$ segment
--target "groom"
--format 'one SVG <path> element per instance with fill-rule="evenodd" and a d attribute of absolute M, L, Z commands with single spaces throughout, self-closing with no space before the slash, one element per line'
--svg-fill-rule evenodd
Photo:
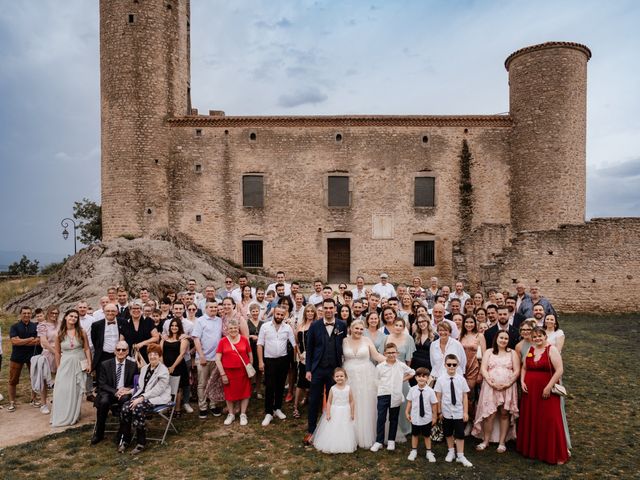
<path fill-rule="evenodd" d="M 324 320 L 313 322 L 308 332 L 308 337 L 306 345 L 306 379 L 311 382 L 309 398 L 308 421 L 308 432 L 305 436 L 304 443 L 309 445 L 316 427 L 318 412 L 322 405 L 323 388 L 327 396 L 333 383 L 333 372 L 335 368 L 342 365 L 342 342 L 346 336 L 347 324 L 341 320 L 335 320 L 335 301 L 331 298 L 323 299 Z"/>

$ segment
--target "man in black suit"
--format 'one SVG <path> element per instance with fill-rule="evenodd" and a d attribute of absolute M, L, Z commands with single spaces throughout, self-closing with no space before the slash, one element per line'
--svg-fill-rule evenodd
<path fill-rule="evenodd" d="M 128 305 L 128 294 L 124 287 L 118 287 L 117 294 L 117 311 L 118 309 L 117 318 L 122 324 L 131 318 L 130 309 Z"/>
<path fill-rule="evenodd" d="M 118 310 L 115 304 L 106 304 L 103 310 L 105 317 L 103 320 L 97 321 L 92 324 L 90 334 L 92 343 L 94 350 L 92 362 L 92 370 L 97 373 L 98 369 L 102 362 L 115 357 L 115 348 L 118 341 L 123 338 L 122 333 L 123 323 L 117 319 Z"/>
<path fill-rule="evenodd" d="M 310 444 L 312 435 L 316 428 L 318 412 L 322 404 L 323 388 L 327 395 L 333 383 L 333 372 L 335 368 L 342 365 L 342 342 L 346 336 L 347 326 L 345 322 L 335 318 L 336 309 L 335 302 L 332 298 L 325 298 L 323 302 L 324 320 L 313 322 L 308 332 L 308 339 L 306 345 L 306 379 L 311 382 L 309 398 L 308 421 L 308 432 L 304 439 L 305 444 Z"/>
<path fill-rule="evenodd" d="M 97 410 L 97 415 L 95 431 L 91 441 L 92 446 L 98 443 L 104 438 L 105 423 L 111 406 L 117 402 L 120 408 L 126 401 L 130 399 L 133 389 L 134 377 L 138 371 L 136 363 L 134 361 L 127 359 L 129 349 L 128 344 L 124 341 L 118 341 L 116 345 L 115 354 L 115 358 L 108 359 L 102 362 L 99 367 L 98 378 L 97 396 L 94 404 Z"/>
<path fill-rule="evenodd" d="M 514 349 L 519 339 L 519 333 L 517 327 L 509 325 L 509 311 L 507 306 L 501 306 L 497 308 L 498 320 L 494 326 L 485 331 L 485 339 L 487 348 L 492 348 L 493 342 L 495 337 L 500 330 L 504 330 L 508 332 L 509 336 L 509 341 L 508 348 Z"/>

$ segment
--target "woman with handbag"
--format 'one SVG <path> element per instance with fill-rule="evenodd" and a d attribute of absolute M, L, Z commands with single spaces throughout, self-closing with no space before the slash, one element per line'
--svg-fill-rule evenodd
<path fill-rule="evenodd" d="M 544 461 L 551 464 L 564 464 L 569 458 L 569 452 L 562 418 L 560 396 L 556 385 L 563 374 L 563 364 L 561 356 L 557 348 L 547 343 L 547 335 L 544 329 L 536 327 L 531 334 L 533 345 L 529 348 L 520 375 L 522 391 L 518 428 L 517 449 L 523 456 Z"/>
<path fill-rule="evenodd" d="M 240 335 L 239 324 L 236 320 L 230 319 L 226 325 L 227 335 L 222 338 L 218 344 L 216 356 L 216 364 L 222 380 L 225 400 L 227 404 L 228 414 L 224 422 L 225 425 L 230 425 L 235 419 L 238 403 L 240 414 L 240 426 L 247 425 L 248 421 L 246 413 L 251 395 L 251 382 L 249 378 L 256 374 L 252 364 L 253 361 L 251 347 L 247 337 Z"/>
<path fill-rule="evenodd" d="M 85 392 L 86 374 L 91 370 L 91 356 L 88 339 L 79 322 L 79 314 L 77 310 L 71 309 L 66 312 L 61 323 L 56 340 L 55 348 L 56 352 L 55 357 L 57 368 L 57 374 L 53 394 L 53 405 L 51 417 L 51 425 L 55 427 L 71 425 L 76 423 L 80 416 L 82 399 Z"/>
<path fill-rule="evenodd" d="M 307 304 L 304 308 L 303 313 L 303 320 L 297 325 L 296 338 L 297 373 L 297 380 L 294 398 L 293 413 L 293 418 L 300 418 L 298 406 L 302 404 L 300 400 L 307 397 L 310 386 L 310 382 L 306 379 L 306 347 L 308 331 L 311 325 L 317 318 L 317 310 L 315 306 L 311 304 Z"/>

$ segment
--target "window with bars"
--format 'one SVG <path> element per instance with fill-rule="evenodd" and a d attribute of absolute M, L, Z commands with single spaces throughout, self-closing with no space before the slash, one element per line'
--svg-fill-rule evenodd
<path fill-rule="evenodd" d="M 245 240 L 242 242 L 243 262 L 243 267 L 248 268 L 263 268 L 263 244 L 262 240 Z"/>
<path fill-rule="evenodd" d="M 428 267 L 435 266 L 435 241 L 415 241 L 414 248 L 414 266 L 426 266 Z"/>
<path fill-rule="evenodd" d="M 264 205 L 264 177 L 261 175 L 243 175 L 243 206 L 248 207 L 255 207 L 262 208 Z"/>
<path fill-rule="evenodd" d="M 350 207 L 349 177 L 348 176 L 328 176 L 328 207 Z"/>
<path fill-rule="evenodd" d="M 435 206 L 435 178 L 426 176 L 424 177 L 415 177 L 414 202 L 414 207 L 431 207 Z"/>

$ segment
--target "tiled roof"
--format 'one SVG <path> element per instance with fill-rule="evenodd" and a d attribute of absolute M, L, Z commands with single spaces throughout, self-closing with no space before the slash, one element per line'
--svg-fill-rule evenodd
<path fill-rule="evenodd" d="M 212 116 L 198 115 L 189 115 L 180 117 L 174 117 L 167 120 L 170 125 L 197 127 L 322 127 L 455 127 L 512 127 L 512 122 L 509 115 L 426 116 L 418 115 L 355 115 L 333 116 L 228 116 L 216 115 Z"/>
<path fill-rule="evenodd" d="M 552 48 L 571 48 L 584 52 L 588 61 L 592 55 L 590 49 L 586 46 L 582 44 L 571 42 L 564 42 L 556 41 L 554 42 L 548 42 L 530 46 L 520 49 L 509 55 L 505 61 L 505 68 L 509 70 L 509 63 L 516 57 L 522 54 L 529 53 L 534 51 Z"/>

